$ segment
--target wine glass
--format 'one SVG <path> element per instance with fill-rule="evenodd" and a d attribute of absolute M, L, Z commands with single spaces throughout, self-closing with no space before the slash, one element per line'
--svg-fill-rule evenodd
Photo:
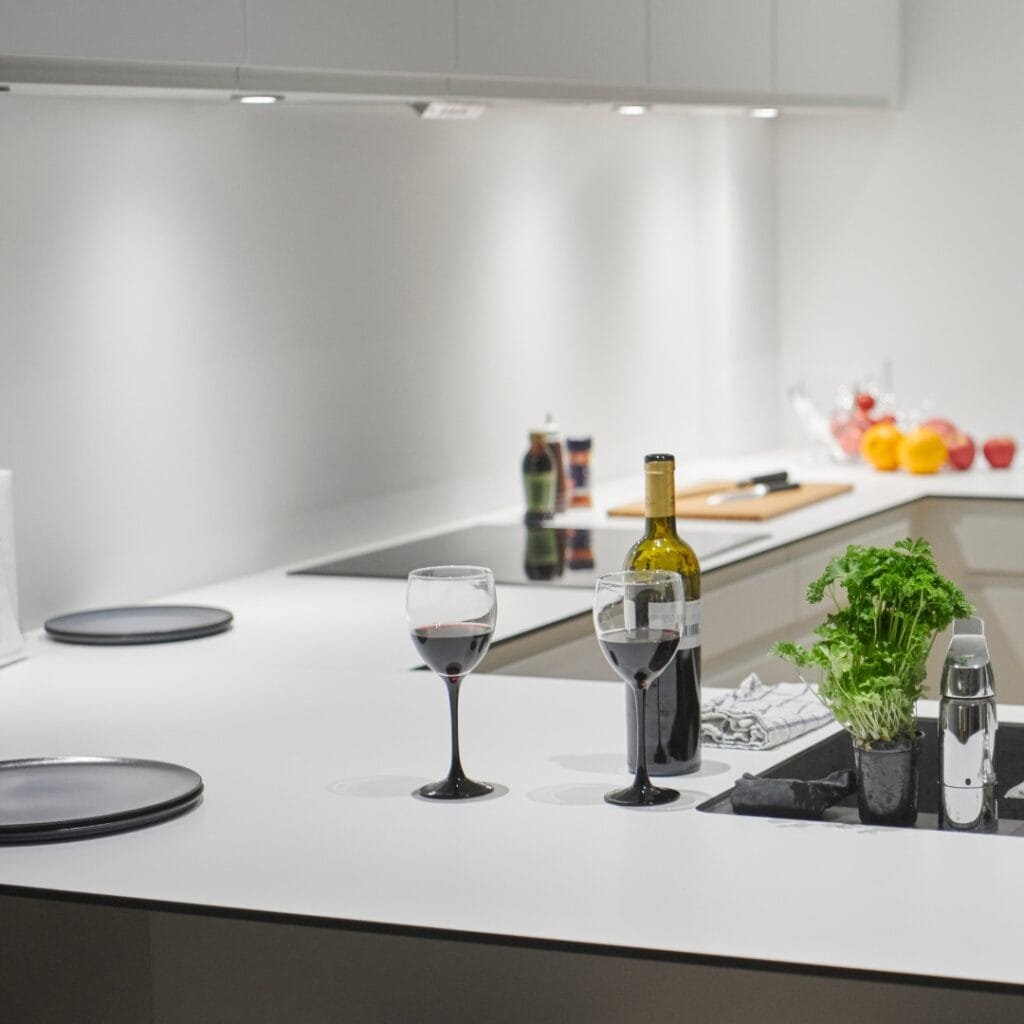
<path fill-rule="evenodd" d="M 645 734 L 647 690 L 669 664 L 677 651 L 684 623 L 683 580 L 677 572 L 659 570 L 614 572 L 600 576 L 595 586 L 594 620 L 598 641 L 607 661 L 633 692 L 636 708 L 637 736 L 637 760 L 635 777 L 631 786 L 606 793 L 605 802 L 623 806 L 648 806 L 671 802 L 678 798 L 679 791 L 655 787 L 648 776 Z"/>
<path fill-rule="evenodd" d="M 475 566 L 439 566 L 414 570 L 408 577 L 406 611 L 409 628 L 418 653 L 425 663 L 445 681 L 448 693 L 451 724 L 451 761 L 447 778 L 424 786 L 417 790 L 420 796 L 437 799 L 461 799 L 482 796 L 492 792 L 494 786 L 469 779 L 464 773 L 460 758 L 458 732 L 458 701 L 460 684 L 485 655 L 489 647 L 496 619 L 495 583 L 491 569 Z"/>

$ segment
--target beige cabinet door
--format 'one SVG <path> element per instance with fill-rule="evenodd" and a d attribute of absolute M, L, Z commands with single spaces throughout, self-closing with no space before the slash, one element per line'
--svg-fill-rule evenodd
<path fill-rule="evenodd" d="M 452 73 L 455 65 L 455 0 L 288 0 L 246 0 L 247 15 L 248 63 L 255 66 L 343 71 L 434 73 Z"/>
<path fill-rule="evenodd" d="M 244 0 L 177 0 L 163 3 L 152 0 L 47 0 L 43 2 L 0 0 L 0 53 L 10 56 L 27 57 L 238 64 L 245 56 Z"/>
<path fill-rule="evenodd" d="M 882 105 L 895 104 L 899 98 L 902 37 L 902 0 L 776 0 L 776 85 L 780 96 L 799 100 L 859 103 L 874 101 Z"/>
<path fill-rule="evenodd" d="M 458 73 L 477 76 L 503 76 L 526 79 L 618 84 L 641 86 L 645 84 L 647 19 L 645 0 L 460 0 L 458 10 Z"/>
<path fill-rule="evenodd" d="M 678 89 L 695 96 L 741 96 L 753 99 L 767 98 L 772 93 L 772 0 L 651 0 L 650 65 L 650 84 L 655 87 Z"/>

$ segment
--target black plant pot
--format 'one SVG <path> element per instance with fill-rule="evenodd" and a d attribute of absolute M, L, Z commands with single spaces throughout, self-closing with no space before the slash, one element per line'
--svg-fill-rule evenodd
<path fill-rule="evenodd" d="M 913 740 L 893 741 L 877 741 L 869 748 L 853 744 L 857 783 L 859 816 L 863 823 L 888 826 L 909 827 L 915 823 L 918 811 L 918 766 L 920 746 L 923 733 L 918 731 Z"/>

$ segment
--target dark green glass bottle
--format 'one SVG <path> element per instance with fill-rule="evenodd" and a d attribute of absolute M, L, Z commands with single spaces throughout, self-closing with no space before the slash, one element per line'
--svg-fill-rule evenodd
<path fill-rule="evenodd" d="M 701 660 L 700 567 L 695 551 L 677 535 L 675 514 L 674 455 L 652 454 L 645 457 L 645 534 L 632 546 L 625 559 L 624 568 L 632 570 L 669 570 L 678 572 L 683 577 L 685 597 L 685 627 L 680 647 L 673 661 L 651 687 L 646 700 L 647 769 L 651 775 L 673 775 L 690 773 L 699 769 L 701 761 L 700 729 L 701 723 Z M 630 771 L 636 771 L 636 721 L 633 694 L 627 690 L 626 710 L 627 759 Z"/>
<path fill-rule="evenodd" d="M 556 474 L 551 452 L 546 440 L 546 433 L 542 429 L 529 432 L 530 447 L 523 459 L 522 470 L 526 504 L 526 512 L 525 521 L 530 525 L 552 518 L 555 509 L 556 487 Z"/>

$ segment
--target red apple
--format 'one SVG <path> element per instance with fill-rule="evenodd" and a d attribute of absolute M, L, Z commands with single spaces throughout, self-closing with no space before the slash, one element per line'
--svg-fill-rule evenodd
<path fill-rule="evenodd" d="M 983 452 L 987 460 L 993 468 L 1006 468 L 1010 466 L 1014 458 L 1016 450 L 1016 442 L 1012 437 L 1006 436 L 992 437 L 983 444 Z"/>
<path fill-rule="evenodd" d="M 952 440 L 946 442 L 949 462 L 952 467 L 957 470 L 966 470 L 972 465 L 976 452 L 975 442 L 966 434 L 958 433 L 953 436 Z"/>
<path fill-rule="evenodd" d="M 953 438 L 961 433 L 955 425 L 947 419 L 941 418 L 932 418 L 919 424 L 920 427 L 931 429 L 941 437 L 948 448 Z"/>
<path fill-rule="evenodd" d="M 851 456 L 859 455 L 860 443 L 866 428 L 862 423 L 850 422 L 837 437 L 838 443 L 845 454 Z"/>

